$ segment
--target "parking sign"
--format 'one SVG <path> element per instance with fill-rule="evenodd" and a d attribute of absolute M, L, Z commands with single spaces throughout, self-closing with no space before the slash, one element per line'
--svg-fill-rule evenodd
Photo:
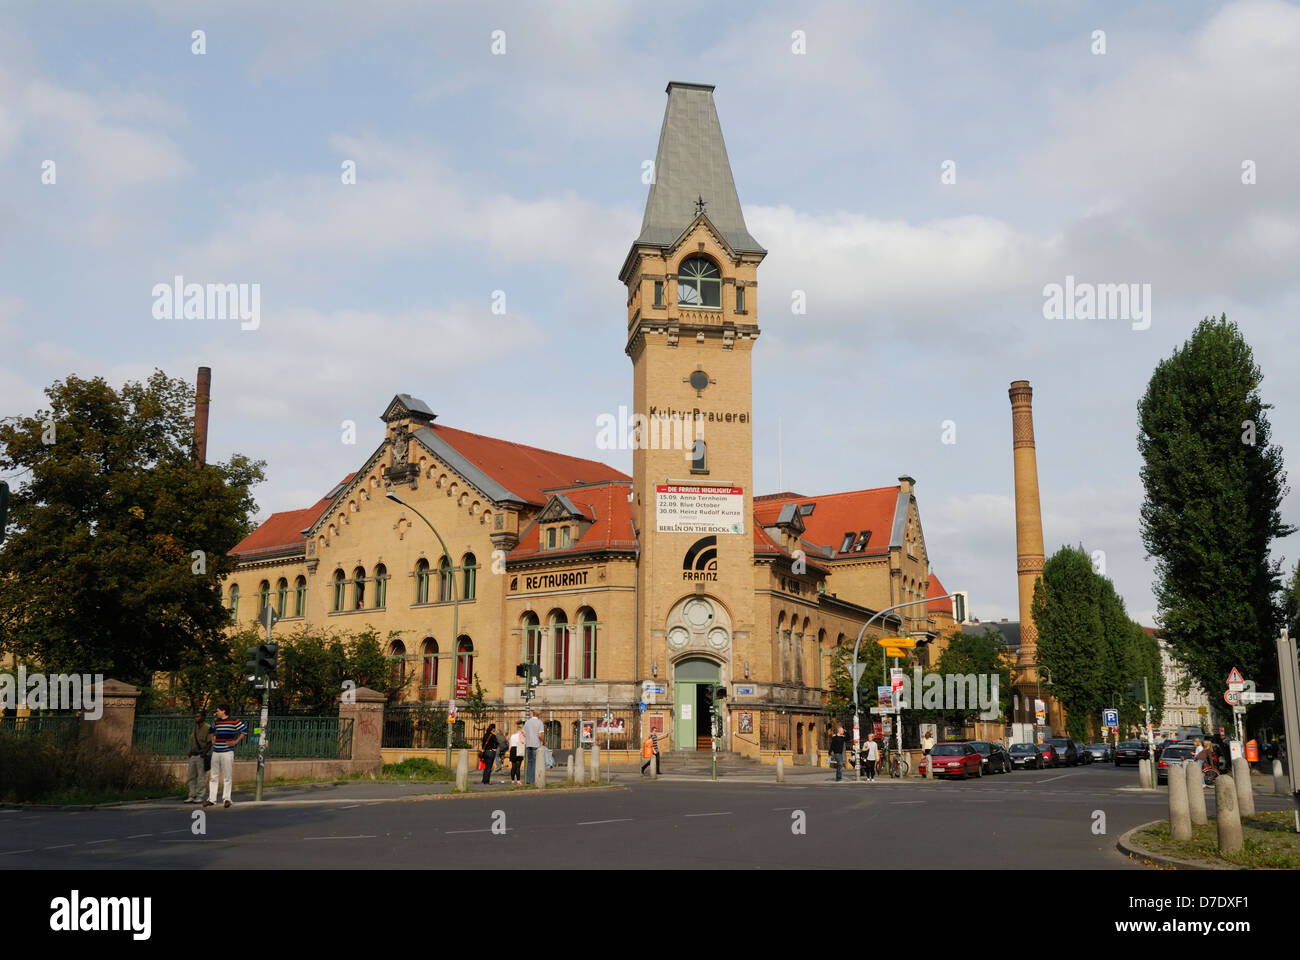
<path fill-rule="evenodd" d="M 1103 711 L 1103 726 L 1108 727 L 1118 727 L 1118 709 L 1108 708 Z"/>

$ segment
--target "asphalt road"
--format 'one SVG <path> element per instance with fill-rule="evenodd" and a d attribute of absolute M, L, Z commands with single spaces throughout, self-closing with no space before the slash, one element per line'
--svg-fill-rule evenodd
<path fill-rule="evenodd" d="M 174 803 L 80 812 L 0 810 L 0 870 L 38 869 L 405 868 L 739 869 L 824 868 L 1142 869 L 1114 851 L 1115 838 L 1130 827 L 1165 815 L 1165 794 L 1137 790 L 1135 769 L 1096 765 L 1043 771 L 1023 771 L 962 782 L 886 781 L 859 785 L 806 774 L 789 783 L 631 780 L 625 790 L 549 795 L 508 793 L 439 799 L 410 796 L 379 800 L 369 784 L 274 795 L 277 803 L 206 809 L 206 834 L 193 834 L 195 807 Z M 1258 809 L 1288 808 L 1289 800 L 1256 793 Z M 1092 833 L 1098 810 L 1105 816 L 1105 836 Z M 505 835 L 491 832 L 503 822 Z"/>

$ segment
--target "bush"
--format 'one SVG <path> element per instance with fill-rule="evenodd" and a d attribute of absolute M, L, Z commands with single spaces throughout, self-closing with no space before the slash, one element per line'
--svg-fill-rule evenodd
<path fill-rule="evenodd" d="M 449 781 L 455 778 L 453 772 L 442 766 L 435 763 L 427 758 L 426 757 L 408 758 L 399 763 L 393 764 L 384 764 L 381 775 L 386 779 L 404 779 L 419 780 L 428 779 Z"/>
<path fill-rule="evenodd" d="M 87 803 L 170 795 L 178 788 L 174 779 L 158 766 L 154 758 L 131 749 L 117 750 L 83 742 L 69 741 L 46 735 L 7 735 L 0 735 L 0 769 L 5 770 L 0 786 L 0 802 L 22 802 Z"/>

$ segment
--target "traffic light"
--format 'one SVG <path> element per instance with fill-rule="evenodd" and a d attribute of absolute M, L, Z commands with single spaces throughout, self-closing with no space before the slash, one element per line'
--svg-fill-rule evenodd
<path fill-rule="evenodd" d="M 244 670 L 246 681 L 255 682 L 259 679 L 259 661 L 261 648 L 260 647 L 250 647 L 246 649 L 246 659 Z"/>
<path fill-rule="evenodd" d="M 542 683 L 542 672 L 541 663 L 534 662 L 530 664 L 535 686 L 536 685 Z"/>
<path fill-rule="evenodd" d="M 1134 681 L 1129 686 L 1129 692 L 1131 699 L 1140 703 L 1143 701 L 1143 685 L 1141 681 Z"/>
<path fill-rule="evenodd" d="M 516 668 L 516 676 L 522 678 L 530 675 L 529 665 L 526 663 L 519 663 Z"/>
<path fill-rule="evenodd" d="M 269 679 L 273 679 L 278 668 L 278 643 L 271 642 L 258 645 L 257 665 L 259 673 Z"/>

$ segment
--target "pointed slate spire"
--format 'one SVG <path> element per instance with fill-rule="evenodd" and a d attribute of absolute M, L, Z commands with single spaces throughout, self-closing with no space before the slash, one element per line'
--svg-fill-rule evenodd
<path fill-rule="evenodd" d="M 650 188 L 638 243 L 667 247 L 676 241 L 697 216 L 701 200 L 705 215 L 735 252 L 766 253 L 746 229 L 712 94 L 714 85 L 669 82 L 667 89 L 668 99 L 655 163 L 654 180 Z"/>

